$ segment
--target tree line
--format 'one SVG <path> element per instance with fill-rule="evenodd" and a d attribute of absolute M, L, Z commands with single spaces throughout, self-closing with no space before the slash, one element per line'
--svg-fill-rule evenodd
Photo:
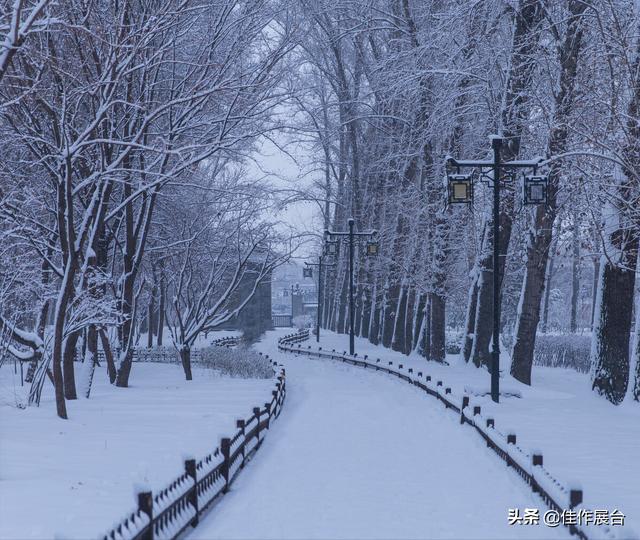
<path fill-rule="evenodd" d="M 274 202 L 266 183 L 247 174 L 247 159 L 259 138 L 278 127 L 272 111 L 283 101 L 282 60 L 292 47 L 291 30 L 281 7 L 269 1 L 187 0 L 88 2 L 84 0 L 45 1 L 9 0 L 2 3 L 3 46 L 0 50 L 0 137 L 4 151 L 0 163 L 0 353 L 29 365 L 26 380 L 31 383 L 30 402 L 37 402 L 48 379 L 54 384 L 58 417 L 67 418 L 66 400 L 77 399 L 79 386 L 88 396 L 99 352 L 105 352 L 109 381 L 119 387 L 128 387 L 136 345 L 144 325 L 152 345 L 154 331 L 161 346 L 166 322 L 183 359 L 187 379 L 191 377 L 188 351 L 198 336 L 233 318 L 290 250 L 269 209 Z M 78 366 L 84 365 L 82 385 L 76 383 Z"/>
<path fill-rule="evenodd" d="M 381 257 L 356 256 L 356 334 L 406 353 L 416 350 L 435 361 L 444 361 L 448 326 L 462 329 L 461 355 L 477 366 L 487 366 L 491 355 L 493 271 L 499 272 L 502 332 L 510 338 L 511 376 L 530 385 L 536 337 L 543 319 L 545 331 L 553 266 L 562 246 L 568 246 L 572 268 L 570 330 L 577 331 L 581 265 L 592 264 L 592 328 L 591 377 L 593 390 L 617 405 L 628 394 L 640 401 L 640 340 L 632 334 L 640 225 L 640 15 L 637 2 L 622 0 L 521 0 L 501 2 L 383 0 L 373 1 L 300 1 L 305 38 L 295 53 L 300 64 L 296 84 L 301 94 L 292 128 L 312 146 L 315 185 L 296 196 L 321 203 L 324 229 L 345 230 L 348 217 L 353 217 L 359 230 L 378 229 Z M 472 207 L 447 206 L 445 158 L 492 159 L 490 136 L 496 134 L 504 138 L 503 160 L 542 158 L 548 179 L 548 204 L 523 208 L 520 178 L 504 177 L 500 213 L 499 268 L 493 269 L 493 239 L 490 190 L 477 183 Z M 341 332 L 348 330 L 347 258 L 343 248 L 336 269 L 328 269 L 323 325 Z"/>

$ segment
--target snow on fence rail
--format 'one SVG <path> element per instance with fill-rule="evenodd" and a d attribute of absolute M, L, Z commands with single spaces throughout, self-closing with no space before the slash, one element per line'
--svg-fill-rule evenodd
<path fill-rule="evenodd" d="M 221 438 L 220 446 L 211 453 L 199 460 L 187 459 L 184 464 L 186 471 L 164 489 L 154 494 L 150 491 L 138 492 L 138 508 L 127 516 L 115 527 L 105 534 L 99 537 L 103 540 L 137 540 L 176 539 L 189 527 L 196 527 L 199 522 L 200 514 L 226 493 L 240 470 L 259 448 L 272 422 L 280 415 L 286 395 L 285 368 L 265 355 L 273 367 L 275 384 L 270 401 L 265 403 L 263 407 L 254 407 L 251 415 L 246 419 L 237 419 L 237 430 L 231 438 Z"/>
<path fill-rule="evenodd" d="M 425 371 L 414 372 L 413 368 L 406 369 L 400 362 L 396 367 L 392 361 L 384 361 L 378 358 L 374 361 L 366 355 L 359 357 L 357 353 L 350 355 L 344 352 L 316 350 L 308 346 L 304 349 L 300 342 L 307 341 L 310 333 L 306 330 L 280 338 L 278 344 L 278 350 L 340 361 L 364 368 L 372 368 L 398 377 L 420 388 L 443 403 L 446 408 L 460 416 L 460 424 L 467 424 L 475 429 L 493 451 L 527 483 L 533 492 L 538 494 L 549 508 L 561 513 L 566 509 L 578 512 L 583 501 L 583 493 L 582 489 L 568 487 L 553 476 L 543 465 L 543 456 L 541 452 L 527 452 L 518 446 L 516 434 L 512 432 L 504 434 L 496 429 L 494 419 L 483 415 L 479 405 L 470 406 L 470 395 L 458 395 L 440 379 L 435 380 Z M 567 525 L 571 533 L 584 540 L 595 538 L 615 539 L 621 537 L 608 525 L 577 525 Z M 622 534 L 634 534 L 625 529 Z"/>

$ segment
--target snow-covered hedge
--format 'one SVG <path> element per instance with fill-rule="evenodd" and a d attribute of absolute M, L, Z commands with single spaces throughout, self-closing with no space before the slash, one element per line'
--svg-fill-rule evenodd
<path fill-rule="evenodd" d="M 591 338 L 589 335 L 567 334 L 538 334 L 536 340 L 534 354 L 534 364 L 542 366 L 569 368 L 584 373 L 588 373 L 590 368 L 590 358 Z"/>
<path fill-rule="evenodd" d="M 245 348 L 230 348 L 213 346 L 201 349 L 198 365 L 219 371 L 221 374 L 233 377 L 248 378 L 258 378 L 265 379 L 273 377 L 273 369 L 267 359 L 251 349 Z"/>
<path fill-rule="evenodd" d="M 295 327 L 299 329 L 311 328 L 314 324 L 315 320 L 313 316 L 307 314 L 305 315 L 299 315 L 293 318 L 292 322 Z"/>

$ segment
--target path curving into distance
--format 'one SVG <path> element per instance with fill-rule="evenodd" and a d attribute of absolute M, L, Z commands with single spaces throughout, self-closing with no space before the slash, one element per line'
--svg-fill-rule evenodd
<path fill-rule="evenodd" d="M 281 416 L 261 449 L 236 480 L 231 491 L 202 520 L 189 536 L 189 540 L 272 538 L 303 539 L 427 538 L 431 539 L 570 538 L 566 528 L 555 529 L 544 526 L 508 526 L 508 508 L 539 508 L 542 516 L 545 507 L 499 459 L 487 450 L 484 442 L 469 427 L 457 425 L 455 416 L 417 388 L 390 376 L 336 362 L 280 353 L 277 349 L 277 340 L 284 332 L 273 331 L 256 347 L 283 362 L 287 371 L 287 400 Z"/>

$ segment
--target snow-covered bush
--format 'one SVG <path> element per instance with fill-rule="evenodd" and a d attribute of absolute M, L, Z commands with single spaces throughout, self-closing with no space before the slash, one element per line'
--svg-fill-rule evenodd
<path fill-rule="evenodd" d="M 250 349 L 246 348 L 236 348 L 232 349 L 225 347 L 218 347 L 214 346 L 202 349 L 199 358 L 194 359 L 201 366 L 216 370 L 225 375 L 242 378 L 260 378 L 264 379 L 273 377 L 274 371 L 269 362 L 265 357 Z"/>
<path fill-rule="evenodd" d="M 299 329 L 311 328 L 315 324 L 315 320 L 313 316 L 306 314 L 304 315 L 300 315 L 293 318 L 292 322 L 295 327 Z"/>
<path fill-rule="evenodd" d="M 538 334 L 536 340 L 534 354 L 534 364 L 542 366 L 570 368 L 583 373 L 588 373 L 590 369 L 590 359 L 591 339 L 591 335 L 565 334 Z"/>
<path fill-rule="evenodd" d="M 446 332 L 446 336 L 445 349 L 447 354 L 459 354 L 461 351 L 461 347 L 464 331 L 461 327 L 460 329 L 447 328 Z"/>

